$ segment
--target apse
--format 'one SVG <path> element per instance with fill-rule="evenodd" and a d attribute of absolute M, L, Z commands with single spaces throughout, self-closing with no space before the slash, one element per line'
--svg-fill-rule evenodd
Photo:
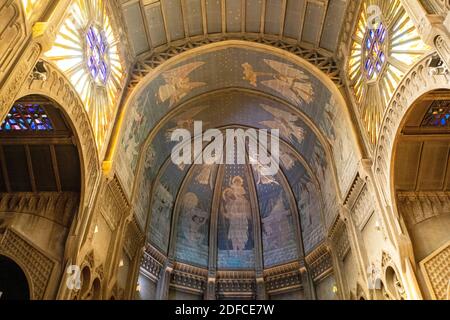
<path fill-rule="evenodd" d="M 305 251 L 310 252 L 324 240 L 325 228 L 323 224 L 323 200 L 316 175 L 326 167 L 323 148 L 317 136 L 301 117 L 293 111 L 267 97 L 237 89 L 233 89 L 204 95 L 184 105 L 161 125 L 148 143 L 143 179 L 139 187 L 141 201 L 137 207 L 137 213 L 146 214 L 148 250 L 157 252 L 181 267 L 222 272 L 230 271 L 248 274 L 250 278 L 256 278 L 256 274 L 281 266 L 291 265 L 300 266 L 305 256 Z M 194 132 L 194 122 L 203 123 L 203 131 L 217 127 L 223 134 L 225 155 L 229 130 L 269 129 L 276 125 L 280 125 L 280 169 L 272 176 L 263 174 L 261 163 L 251 164 L 249 147 L 251 138 L 246 144 L 246 164 L 190 164 L 176 164 L 172 161 L 171 152 L 177 141 L 171 141 L 171 135 L 178 127 Z M 302 292 L 302 281 L 298 279 L 297 292 Z M 200 151 L 204 151 L 212 142 L 204 142 Z M 202 156 L 192 149 L 194 161 Z M 317 162 L 311 165 L 307 162 L 311 159 Z"/>
<path fill-rule="evenodd" d="M 231 43 L 206 46 L 194 56 L 186 54 L 146 77 L 128 99 L 127 107 L 123 116 L 123 126 L 119 135 L 114 158 L 114 165 L 126 193 L 133 198 L 141 193 L 141 181 L 135 178 L 145 176 L 145 163 L 156 161 L 158 165 L 153 164 L 151 170 L 159 166 L 162 161 L 158 156 L 164 154 L 173 147 L 165 138 L 153 138 L 158 134 L 160 127 L 184 105 L 190 103 L 190 111 L 194 119 L 204 105 L 193 102 L 208 96 L 216 96 L 225 90 L 235 89 L 254 97 L 246 106 L 240 105 L 234 114 L 229 114 L 230 122 L 220 121 L 225 108 L 220 109 L 223 100 L 217 100 L 210 109 L 218 123 L 206 124 L 205 129 L 239 123 L 251 127 L 278 128 L 280 124 L 285 125 L 286 140 L 304 151 L 306 160 L 316 170 L 316 176 L 325 191 L 325 218 L 328 225 L 332 223 L 336 214 L 336 200 L 341 198 L 350 187 L 357 167 L 359 150 L 350 122 L 350 118 L 342 97 L 333 82 L 308 63 L 294 56 L 287 58 L 285 54 L 268 47 L 234 41 Z M 304 130 L 304 140 L 300 144 L 293 135 L 288 133 L 297 120 L 300 128 L 296 131 Z M 157 152 L 156 160 L 144 158 L 153 151 L 147 152 L 151 140 L 155 140 L 156 148 L 167 151 L 163 153 Z M 145 205 L 135 211 L 141 227 L 145 224 L 148 209 L 140 210 L 149 205 Z M 258 113 L 243 113 L 238 109 L 243 108 L 260 108 L 265 118 L 258 117 Z M 281 106 L 287 111 L 278 115 L 277 110 Z M 148 178 L 150 185 L 154 178 L 155 171 Z M 239 104 L 239 95 L 233 95 Z"/>
<path fill-rule="evenodd" d="M 263 51 L 245 43 L 233 42 L 233 44 L 208 46 L 193 56 L 187 55 L 148 76 L 129 98 L 114 164 L 125 189 L 135 201 L 134 215 L 146 234 L 147 254 L 164 264 L 169 261 L 175 263 L 175 268 L 204 276 L 207 272 L 219 273 L 222 278 L 244 277 L 250 284 L 248 295 L 256 294 L 256 279 L 266 272 L 293 272 L 298 294 L 302 293 L 309 280 L 302 279 L 299 272 L 306 256 L 325 242 L 325 234 L 334 222 L 338 213 L 337 204 L 348 189 L 354 177 L 349 174 L 357 168 L 356 153 L 357 148 L 342 98 L 333 83 L 309 64 L 300 59 L 289 59 L 275 51 Z M 213 128 L 225 133 L 227 129 L 256 130 L 280 130 L 280 170 L 272 176 L 263 176 L 259 164 L 176 165 L 170 156 L 177 143 L 171 140 L 172 133 L 179 128 L 194 134 L 195 122 L 200 122 L 204 133 Z M 207 148 L 209 143 L 204 143 L 201 148 Z M 251 159 L 247 149 L 246 159 Z"/>

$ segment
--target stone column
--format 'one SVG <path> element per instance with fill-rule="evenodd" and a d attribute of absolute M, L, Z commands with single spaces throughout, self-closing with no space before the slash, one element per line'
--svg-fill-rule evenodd
<path fill-rule="evenodd" d="M 206 289 L 205 294 L 205 300 L 216 300 L 216 275 L 212 273 L 211 273 L 208 277 Z"/>
<path fill-rule="evenodd" d="M 308 300 L 317 300 L 317 296 L 316 294 L 314 282 L 312 278 L 311 274 L 308 269 L 304 264 L 300 269 L 300 274 L 304 292 L 305 298 Z"/>
<path fill-rule="evenodd" d="M 168 261 L 167 261 L 164 267 L 161 271 L 161 275 L 157 286 L 156 299 L 159 300 L 168 300 L 169 298 L 170 280 L 174 267 L 172 262 Z"/>
<path fill-rule="evenodd" d="M 264 276 L 262 272 L 258 272 L 256 275 L 256 299 L 259 300 L 268 300 L 268 297 L 266 289 Z"/>

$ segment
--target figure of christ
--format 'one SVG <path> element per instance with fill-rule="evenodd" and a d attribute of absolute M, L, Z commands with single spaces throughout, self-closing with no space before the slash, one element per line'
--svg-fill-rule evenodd
<path fill-rule="evenodd" d="M 243 179 L 239 176 L 233 178 L 230 187 L 224 190 L 223 194 L 224 206 L 224 215 L 229 221 L 228 241 L 229 239 L 231 241 L 234 251 L 244 251 L 249 238 L 249 220 L 251 216 L 251 209 L 250 204 L 246 196 L 246 192 L 244 186 Z"/>

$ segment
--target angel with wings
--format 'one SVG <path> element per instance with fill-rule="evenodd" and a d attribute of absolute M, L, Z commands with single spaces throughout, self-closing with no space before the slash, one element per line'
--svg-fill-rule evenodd
<path fill-rule="evenodd" d="M 171 122 L 175 124 L 175 126 L 167 130 L 166 134 L 166 138 L 168 142 L 172 142 L 172 135 L 175 130 L 179 129 L 183 129 L 187 130 L 192 133 L 194 132 L 195 121 L 198 121 L 194 118 L 203 111 L 207 106 L 199 106 L 189 109 L 189 113 L 185 112 L 181 114 L 172 118 Z M 209 122 L 203 122 L 203 126 L 207 126 Z M 200 120 L 202 119 L 197 119 Z"/>
<path fill-rule="evenodd" d="M 199 82 L 192 82 L 189 75 L 194 71 L 205 64 L 204 62 L 194 62 L 182 66 L 163 73 L 163 77 L 166 83 L 167 84 L 160 86 L 158 95 L 160 101 L 164 103 L 168 100 L 170 100 L 169 108 L 173 107 L 173 105 L 177 103 L 194 89 L 205 86 L 207 83 Z"/>
<path fill-rule="evenodd" d="M 244 70 L 244 75 L 243 79 L 249 82 L 253 87 L 257 87 L 257 85 L 258 77 L 263 76 L 272 76 L 272 74 L 270 73 L 256 72 L 253 67 L 253 66 L 248 63 L 243 63 L 242 66 Z"/>
<path fill-rule="evenodd" d="M 308 104 L 312 102 L 314 93 L 313 88 L 308 76 L 303 72 L 295 68 L 290 65 L 275 61 L 264 59 L 265 63 L 275 70 L 278 74 L 273 75 L 274 79 L 263 81 L 261 83 L 287 97 L 299 105 L 302 100 Z"/>
<path fill-rule="evenodd" d="M 255 158 L 250 155 L 249 154 L 250 163 L 254 164 L 253 165 L 254 171 L 254 175 L 256 182 L 257 185 L 273 185 L 271 184 L 279 185 L 279 184 L 274 176 L 266 175 L 265 172 L 266 167 L 262 164 Z"/>
<path fill-rule="evenodd" d="M 302 143 L 305 137 L 305 133 L 304 129 L 296 124 L 299 119 L 298 117 L 289 112 L 283 111 L 283 110 L 266 105 L 261 105 L 264 110 L 273 115 L 274 119 L 260 122 L 260 124 L 265 126 L 271 129 L 278 129 L 282 138 L 289 140 L 292 144 L 294 140 L 295 137 L 298 143 Z"/>

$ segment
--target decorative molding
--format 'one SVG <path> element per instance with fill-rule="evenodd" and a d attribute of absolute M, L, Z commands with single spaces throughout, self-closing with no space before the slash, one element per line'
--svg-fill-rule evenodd
<path fill-rule="evenodd" d="M 54 261 L 45 255 L 28 241 L 12 229 L 8 229 L 0 240 L 0 253 L 10 257 L 22 267 L 31 280 L 30 288 L 32 292 L 31 298 L 37 300 L 43 300 L 45 296 L 52 274 L 56 264 Z"/>
<path fill-rule="evenodd" d="M 171 274 L 171 286 L 177 288 L 187 291 L 195 293 L 199 293 L 203 294 L 206 289 L 208 272 L 206 269 L 202 269 L 187 265 L 178 263 L 176 263 L 173 271 Z"/>
<path fill-rule="evenodd" d="M 217 281 L 216 292 L 219 297 L 231 297 L 238 298 L 236 297 L 247 298 L 256 298 L 256 275 L 254 271 L 219 271 L 217 274 Z"/>
<path fill-rule="evenodd" d="M 265 270 L 264 273 L 264 277 L 267 293 L 272 294 L 295 289 L 299 289 L 303 288 L 301 269 L 302 266 L 298 262 L 294 262 L 289 264 Z"/>
<path fill-rule="evenodd" d="M 310 49 L 301 47 L 298 42 L 289 42 L 285 40 L 275 39 L 269 39 L 245 35 L 226 35 L 222 34 L 218 36 L 209 35 L 200 37 L 192 38 L 181 43 L 175 46 L 164 47 L 164 50 L 157 51 L 146 57 L 136 62 L 130 81 L 128 89 L 130 93 L 142 79 L 153 70 L 171 58 L 176 56 L 181 53 L 213 43 L 229 40 L 241 40 L 263 44 L 275 47 L 292 53 L 304 59 L 318 68 L 325 74 L 338 86 L 342 86 L 342 81 L 340 77 L 340 70 L 332 57 L 325 55 L 314 49 Z"/>
<path fill-rule="evenodd" d="M 24 52 L 19 58 L 17 64 L 9 76 L 6 80 L 2 85 L 0 91 L 0 115 L 2 119 L 8 113 L 10 109 L 17 97 L 20 89 L 27 79 L 29 75 L 33 69 L 35 64 L 41 53 L 41 48 L 39 44 L 35 43 L 32 43 L 26 47 Z"/>
<path fill-rule="evenodd" d="M 312 279 L 313 277 L 314 282 L 318 282 L 333 272 L 333 267 L 331 254 L 329 249 L 326 245 L 322 245 L 316 249 L 310 254 L 306 257 L 306 261 L 309 267 L 311 274 Z"/>
<path fill-rule="evenodd" d="M 436 53 L 431 53 L 416 64 L 405 76 L 402 80 L 392 98 L 385 112 L 380 131 L 379 137 L 375 151 L 374 162 L 374 172 L 380 186 L 384 193 L 385 200 L 391 207 L 393 199 L 391 193 L 391 177 L 393 168 L 391 168 L 392 158 L 398 131 L 399 131 L 403 119 L 416 100 L 426 93 L 437 89 L 450 88 L 450 75 L 439 75 L 430 73 L 428 65 L 430 60 Z"/>
<path fill-rule="evenodd" d="M 351 250 L 349 238 L 346 225 L 339 217 L 335 223 L 330 234 L 330 238 L 333 244 L 333 248 L 338 258 L 342 261 L 344 260 L 348 252 Z"/>
<path fill-rule="evenodd" d="M 14 66 L 14 61 L 20 49 L 22 48 L 25 41 L 29 35 L 29 29 L 26 22 L 25 13 L 20 2 L 21 1 L 3 1 L 0 5 L 0 17 L 1 21 L 0 26 L 0 35 L 2 39 L 7 39 L 7 41 L 2 41 L 0 44 L 0 84 L 4 77 L 12 66 Z"/>
<path fill-rule="evenodd" d="M 69 228 L 78 210 L 79 204 L 79 194 L 77 193 L 66 192 L 62 193 L 46 192 L 41 192 L 37 193 L 0 193 L 0 212 L 5 212 L 30 214 L 36 216 L 48 219 L 65 227 Z"/>
<path fill-rule="evenodd" d="M 350 188 L 344 201 L 344 205 L 350 208 L 352 208 L 354 205 L 365 183 L 365 182 L 361 177 L 359 173 L 358 172 Z"/>
<path fill-rule="evenodd" d="M 100 210 L 103 216 L 112 230 L 115 231 L 123 217 L 128 215 L 130 209 L 130 205 L 122 188 L 116 176 L 112 180 L 107 182 L 107 185 L 103 192 L 103 196 L 101 198 Z"/>
<path fill-rule="evenodd" d="M 95 269 L 95 274 L 97 277 L 94 276 L 93 278 L 97 278 L 98 277 L 100 281 L 103 281 L 105 277 L 105 273 L 104 269 L 103 264 L 99 266 Z"/>
<path fill-rule="evenodd" d="M 94 268 L 95 264 L 94 254 L 94 250 L 91 250 L 85 257 L 83 261 L 84 261 L 86 266 L 87 266 L 92 270 Z"/>
<path fill-rule="evenodd" d="M 447 9 L 446 7 L 445 0 L 419 0 L 424 9 L 426 10 L 427 14 L 435 15 L 442 14 L 442 15 L 446 14 L 446 11 L 448 11 L 448 6 L 450 6 L 450 4 L 447 4 Z"/>
<path fill-rule="evenodd" d="M 362 189 L 359 194 L 359 196 L 354 205 L 351 211 L 352 217 L 355 224 L 361 231 L 365 226 L 369 219 L 375 211 L 373 201 L 373 196 L 369 193 L 369 189 L 365 183 Z"/>
<path fill-rule="evenodd" d="M 341 63 L 341 65 L 345 65 L 346 63 L 345 61 L 346 53 L 350 51 L 350 47 L 351 45 L 353 32 L 355 29 L 359 14 L 362 2 L 362 0 L 354 0 L 349 2 L 347 9 L 346 14 L 342 30 L 341 29 L 340 42 L 339 40 L 340 45 L 337 52 L 337 56 Z M 341 70 L 343 71 L 342 77 L 345 77 L 345 70 Z"/>
<path fill-rule="evenodd" d="M 450 192 L 397 192 L 397 197 L 399 212 L 411 227 L 431 218 L 446 214 L 450 214 Z"/>
<path fill-rule="evenodd" d="M 127 226 L 125 235 L 124 239 L 124 243 L 123 247 L 125 252 L 132 261 L 138 253 L 139 250 L 143 247 L 145 239 L 144 235 L 140 229 L 134 217 Z"/>

